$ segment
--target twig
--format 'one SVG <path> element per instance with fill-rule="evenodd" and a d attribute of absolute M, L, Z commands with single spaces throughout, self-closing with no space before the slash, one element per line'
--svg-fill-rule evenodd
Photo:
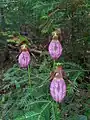
<path fill-rule="evenodd" d="M 30 49 L 30 52 L 34 52 L 40 54 L 43 52 L 35 49 Z"/>

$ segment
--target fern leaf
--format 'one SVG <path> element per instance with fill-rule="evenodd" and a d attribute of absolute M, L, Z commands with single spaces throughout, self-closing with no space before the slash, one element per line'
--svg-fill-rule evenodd
<path fill-rule="evenodd" d="M 51 112 L 52 116 L 51 114 L 51 120 L 57 120 L 56 117 L 55 111 L 54 108 L 54 103 L 52 101 L 51 106 Z"/>
<path fill-rule="evenodd" d="M 42 109 L 39 116 L 38 115 L 38 120 L 41 120 L 41 117 L 43 116 L 41 116 L 49 105 L 50 105 L 51 101 L 47 103 Z"/>

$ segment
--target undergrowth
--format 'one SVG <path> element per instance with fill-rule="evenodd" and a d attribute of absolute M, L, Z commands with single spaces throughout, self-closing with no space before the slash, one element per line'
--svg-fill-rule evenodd
<path fill-rule="evenodd" d="M 12 68 L 8 69 L 6 73 L 4 75 L 3 81 L 5 84 L 6 85 L 2 88 L 8 91 L 7 94 L 4 94 L 0 97 L 1 111 L 0 115 L 2 120 L 48 120 L 87 120 L 87 115 L 89 118 L 89 106 L 90 100 L 87 99 L 86 91 L 83 93 L 82 89 L 79 87 L 81 86 L 78 82 L 84 78 L 84 69 L 80 66 L 74 63 L 66 62 L 62 62 L 63 64 L 64 71 L 65 71 L 71 82 L 70 84 L 68 81 L 69 80 L 66 80 L 67 86 L 67 94 L 64 100 L 61 104 L 59 104 L 53 101 L 50 95 L 49 91 L 50 79 L 49 81 L 50 72 L 52 69 L 52 63 L 48 62 L 51 60 L 45 59 L 44 59 L 41 64 L 37 67 L 34 67 L 31 65 L 30 79 L 32 82 L 31 88 L 28 80 L 28 76 L 27 69 L 20 69 L 15 63 Z"/>

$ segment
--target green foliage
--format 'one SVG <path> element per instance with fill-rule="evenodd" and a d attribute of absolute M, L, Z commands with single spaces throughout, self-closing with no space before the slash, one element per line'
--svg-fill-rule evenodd
<path fill-rule="evenodd" d="M 66 60 L 71 60 L 72 58 L 72 61 L 78 64 L 83 64 L 81 65 L 85 66 L 89 67 L 88 59 L 88 55 L 87 50 L 88 52 L 89 48 L 88 44 L 90 40 L 89 38 L 90 34 L 90 25 L 89 21 L 90 17 L 89 13 L 90 9 L 90 2 L 87 0 L 74 0 L 76 1 L 70 0 L 59 0 L 61 1 L 56 0 L 50 1 L 52 0 L 46 1 L 38 0 L 40 1 L 34 0 L 18 0 L 10 1 L 12 0 L 5 1 L 1 0 L 0 2 L 3 6 L 4 12 L 3 11 L 5 22 L 5 26 L 6 30 L 9 30 L 20 31 L 20 27 L 21 25 L 25 25 L 29 27 L 27 28 L 30 35 L 28 36 L 31 36 L 31 33 L 38 36 L 38 38 L 46 36 L 50 34 L 56 28 L 60 28 L 62 29 L 63 37 L 63 47 L 64 49 L 63 54 Z M 38 27 L 38 31 L 37 29 Z M 83 63 L 84 61 L 84 65 Z"/>
<path fill-rule="evenodd" d="M 0 31 L 0 48 L 2 48 L 6 46 L 7 42 L 6 40 L 8 37 L 7 33 L 3 32 Z"/>
<path fill-rule="evenodd" d="M 77 77 L 70 73 L 70 72 L 72 69 L 69 71 L 67 69 L 67 65 L 72 68 L 73 65 L 75 69 L 76 68 L 80 69 L 80 70 L 76 72 L 78 73 L 83 70 L 82 69 L 81 67 L 73 63 L 63 63 L 65 71 L 67 72 L 70 78 L 74 77 L 73 78 L 72 82 L 75 78 L 75 82 L 74 81 L 73 84 L 75 86 L 72 86 L 72 84 L 68 83 L 67 86 L 68 93 L 66 97 L 66 99 L 62 104 L 62 105 L 56 103 L 52 101 L 52 98 L 50 97 L 49 88 L 49 83 L 50 85 L 49 79 L 49 75 L 51 70 L 50 63 L 49 65 L 47 60 L 45 63 L 45 58 L 43 62 L 42 60 L 42 64 L 38 67 L 40 68 L 33 68 L 33 66 L 31 66 L 30 79 L 32 81 L 32 85 L 30 88 L 28 77 L 27 69 L 21 69 L 16 65 L 15 65 L 7 71 L 4 75 L 3 83 L 4 82 L 7 84 L 2 88 L 8 90 L 9 88 L 9 90 L 8 94 L 2 96 L 1 99 L 2 107 L 2 111 L 4 107 L 4 110 L 1 114 L 1 118 L 11 118 L 15 120 L 25 120 L 23 119 L 32 120 L 51 120 L 61 120 L 65 118 L 67 120 L 70 118 L 71 119 L 73 119 L 73 115 L 72 108 L 75 111 L 74 118 L 76 120 L 77 117 L 79 117 L 78 120 L 80 119 L 80 120 L 85 118 L 85 119 L 87 118 L 83 116 L 79 116 L 79 112 L 78 111 L 79 107 L 78 105 L 80 101 L 77 101 L 77 107 L 75 109 L 72 107 L 76 105 L 75 94 L 76 92 L 77 94 L 77 89 L 78 88 L 74 89 L 76 85 L 75 83 L 76 82 L 78 84 L 76 80 L 76 77 L 78 81 L 80 79 L 78 78 L 82 75 L 81 74 L 77 75 Z M 68 117 L 64 117 L 64 114 L 68 114 Z M 17 86 L 14 88 L 9 86 L 13 86 L 13 85 Z M 71 91 L 70 93 L 70 89 L 72 88 L 73 92 Z M 78 96 L 76 95 L 77 96 L 77 100 L 79 100 Z M 73 101 L 74 99 L 74 103 Z M 70 86 L 72 87 L 69 87 Z M 68 103 L 70 104 L 67 104 Z"/>

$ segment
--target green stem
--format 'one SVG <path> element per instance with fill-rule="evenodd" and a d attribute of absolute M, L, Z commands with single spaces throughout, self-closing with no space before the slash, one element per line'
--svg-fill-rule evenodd
<path fill-rule="evenodd" d="M 28 65 L 28 72 L 29 84 L 31 88 L 31 83 L 30 76 L 31 68 L 30 70 L 30 65 Z"/>
<path fill-rule="evenodd" d="M 55 69 L 55 60 L 53 60 L 53 69 Z"/>

